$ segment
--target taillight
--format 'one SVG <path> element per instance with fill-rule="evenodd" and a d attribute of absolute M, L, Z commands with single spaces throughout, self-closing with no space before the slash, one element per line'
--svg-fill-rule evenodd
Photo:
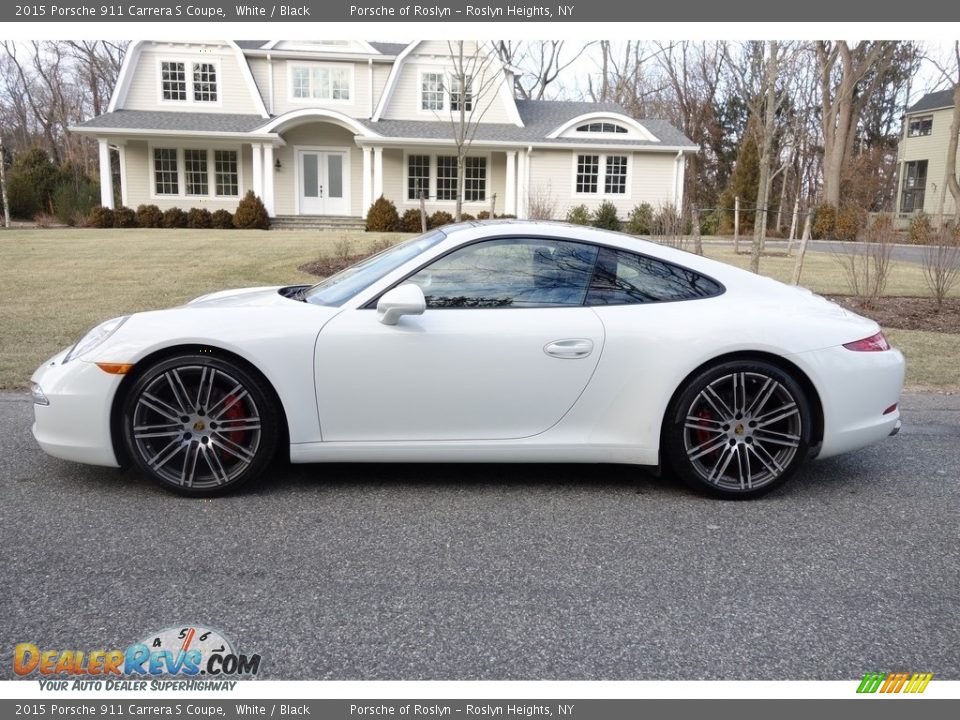
<path fill-rule="evenodd" d="M 842 345 L 849 350 L 861 352 L 872 352 L 889 350 L 891 347 L 882 332 L 879 332 L 872 336 Z"/>

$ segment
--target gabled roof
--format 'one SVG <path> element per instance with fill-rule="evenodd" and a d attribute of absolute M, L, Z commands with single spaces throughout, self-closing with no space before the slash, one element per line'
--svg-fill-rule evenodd
<path fill-rule="evenodd" d="M 907 110 L 907 113 L 913 113 L 953 107 L 953 90 L 950 89 L 926 94 L 916 103 Z"/>

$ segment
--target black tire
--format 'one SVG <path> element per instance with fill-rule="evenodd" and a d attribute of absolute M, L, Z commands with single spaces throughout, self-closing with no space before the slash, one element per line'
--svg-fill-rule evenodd
<path fill-rule="evenodd" d="M 797 470 L 809 453 L 812 424 L 810 405 L 802 387 L 791 375 L 776 365 L 762 360 L 734 360 L 712 366 L 695 375 L 672 401 L 665 418 L 662 445 L 667 463 L 680 479 L 697 490 L 725 499 L 749 499 L 765 494 L 786 482 Z"/>
<path fill-rule="evenodd" d="M 260 476 L 275 454 L 278 440 L 278 412 L 273 393 L 259 375 L 240 365 L 208 354 L 186 353 L 167 358 L 150 367 L 137 378 L 124 398 L 121 429 L 125 448 L 137 468 L 164 488 L 182 495 L 197 497 L 217 495 L 232 491 Z"/>

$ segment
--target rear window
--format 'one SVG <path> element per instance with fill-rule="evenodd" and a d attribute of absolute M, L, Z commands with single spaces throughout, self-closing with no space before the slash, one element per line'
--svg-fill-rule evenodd
<path fill-rule="evenodd" d="M 585 300 L 585 305 L 616 305 L 687 300 L 711 297 L 721 294 L 725 288 L 717 282 L 690 269 L 660 260 L 622 250 L 601 247 L 598 257 L 591 285 Z"/>

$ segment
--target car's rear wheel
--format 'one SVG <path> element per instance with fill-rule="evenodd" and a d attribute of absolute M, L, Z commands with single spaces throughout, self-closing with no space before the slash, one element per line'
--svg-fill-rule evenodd
<path fill-rule="evenodd" d="M 240 365 L 203 353 L 189 353 L 168 358 L 151 367 L 136 379 L 125 399 L 122 418 L 123 437 L 128 453 L 140 470 L 168 490 L 191 496 L 213 495 L 235 489 L 261 474 L 274 454 L 277 442 L 277 412 L 272 395 L 259 377 Z"/>
<path fill-rule="evenodd" d="M 762 360 L 737 360 L 722 363 L 709 368 L 695 376 L 674 400 L 668 412 L 663 444 L 670 466 L 687 484 L 714 495 L 727 498 L 749 498 L 761 495 L 780 485 L 793 475 L 808 454 L 812 423 L 810 407 L 802 387 L 791 375 L 776 365 Z"/>

